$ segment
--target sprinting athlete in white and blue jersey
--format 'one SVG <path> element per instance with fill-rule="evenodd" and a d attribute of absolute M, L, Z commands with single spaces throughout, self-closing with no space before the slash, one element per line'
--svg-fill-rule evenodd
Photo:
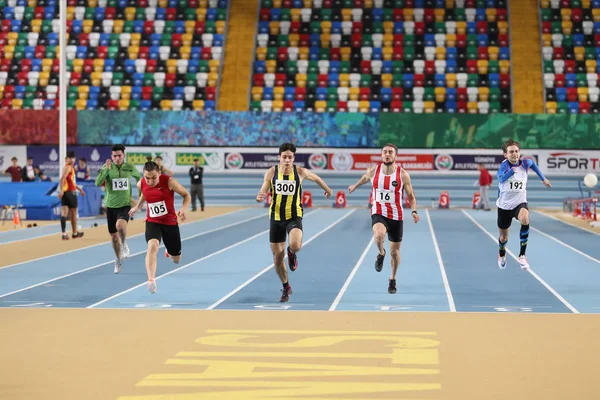
<path fill-rule="evenodd" d="M 534 161 L 529 159 L 521 160 L 520 147 L 519 143 L 510 139 L 501 146 L 506 159 L 502 162 L 497 174 L 499 184 L 497 204 L 498 208 L 497 220 L 499 231 L 499 245 L 498 266 L 502 269 L 506 268 L 506 251 L 505 247 L 508 240 L 509 229 L 513 218 L 518 219 L 521 224 L 520 235 L 520 250 L 518 261 L 523 270 L 529 269 L 529 265 L 525 255 L 529 233 L 529 213 L 526 196 L 526 192 L 529 168 L 534 171 L 546 187 L 551 188 L 550 180 L 546 179 Z"/>

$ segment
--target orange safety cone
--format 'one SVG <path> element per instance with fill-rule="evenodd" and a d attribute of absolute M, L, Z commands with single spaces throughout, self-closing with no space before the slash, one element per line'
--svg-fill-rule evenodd
<path fill-rule="evenodd" d="M 13 224 L 16 229 L 17 224 L 18 225 L 22 227 L 22 224 L 20 218 L 19 211 L 14 209 L 13 210 Z"/>

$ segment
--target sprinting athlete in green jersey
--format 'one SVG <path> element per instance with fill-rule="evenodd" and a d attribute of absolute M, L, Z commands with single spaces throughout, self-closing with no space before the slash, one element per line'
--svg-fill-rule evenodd
<path fill-rule="evenodd" d="M 121 272 L 122 264 L 122 260 L 130 256 L 130 251 L 126 243 L 127 227 L 129 219 L 129 213 L 132 203 L 132 190 L 131 177 L 135 178 L 136 182 L 140 180 L 141 176 L 135 166 L 125 162 L 125 145 L 119 144 L 112 147 L 111 159 L 107 159 L 105 165 L 103 165 L 95 182 L 96 186 L 100 186 L 105 182 L 105 202 L 107 210 L 107 214 L 108 230 L 112 239 L 112 243 L 116 258 L 114 268 L 114 273 L 117 274 Z"/>

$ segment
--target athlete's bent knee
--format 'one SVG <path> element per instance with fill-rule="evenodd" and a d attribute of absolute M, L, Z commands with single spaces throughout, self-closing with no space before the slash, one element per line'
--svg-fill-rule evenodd
<path fill-rule="evenodd" d="M 390 252 L 391 256 L 394 258 L 400 257 L 400 250 L 398 249 L 391 249 Z"/>
<path fill-rule="evenodd" d="M 295 253 L 299 251 L 301 247 L 302 244 L 301 241 L 290 241 L 290 242 L 289 246 L 291 251 Z"/>
<path fill-rule="evenodd" d="M 156 253 L 158 252 L 159 244 L 158 240 L 154 239 L 153 239 L 148 242 L 148 251 L 151 252 Z"/>
<path fill-rule="evenodd" d="M 181 255 L 177 256 L 170 256 L 171 259 L 174 264 L 179 264 L 181 259 Z"/>

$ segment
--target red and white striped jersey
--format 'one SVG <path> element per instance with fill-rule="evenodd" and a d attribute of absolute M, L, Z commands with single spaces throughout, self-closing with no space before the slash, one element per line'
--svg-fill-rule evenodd
<path fill-rule="evenodd" d="M 372 205 L 371 210 L 371 215 L 378 214 L 393 220 L 403 220 L 403 209 L 402 205 L 403 183 L 401 177 L 402 167 L 396 166 L 395 171 L 390 175 L 385 175 L 382 170 L 382 164 L 378 164 L 372 182 L 371 201 Z"/>

